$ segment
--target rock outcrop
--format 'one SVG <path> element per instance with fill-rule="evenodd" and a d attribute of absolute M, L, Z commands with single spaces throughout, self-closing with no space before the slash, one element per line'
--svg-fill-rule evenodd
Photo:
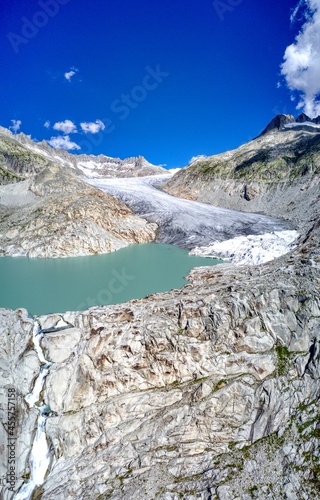
<path fill-rule="evenodd" d="M 150 223 L 135 215 L 125 205 L 114 198 L 84 183 L 62 167 L 51 165 L 31 178 L 13 185 L 0 187 L 0 204 L 2 211 L 0 225 L 0 255 L 17 255 L 33 257 L 59 257 L 87 255 L 114 251 L 131 243 L 142 243 L 154 240 L 157 225 Z"/>
<path fill-rule="evenodd" d="M 318 125 L 320 122 L 320 116 L 312 119 L 304 113 L 301 113 L 296 119 L 291 115 L 282 114 L 275 116 L 263 131 L 260 135 L 263 135 L 275 130 L 281 131 L 287 128 L 296 127 L 301 124 L 301 130 L 308 130 L 313 131 L 312 125 L 314 124 Z"/>
<path fill-rule="evenodd" d="M 0 185 L 22 181 L 30 176 L 39 172 L 50 164 L 49 160 L 45 156 L 34 151 L 31 151 L 15 140 L 11 132 L 1 127 L 0 130 Z"/>

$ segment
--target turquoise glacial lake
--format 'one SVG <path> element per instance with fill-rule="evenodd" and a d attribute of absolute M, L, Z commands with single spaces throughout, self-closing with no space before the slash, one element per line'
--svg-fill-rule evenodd
<path fill-rule="evenodd" d="M 27 309 L 30 314 L 36 315 L 77 310 L 84 310 L 92 306 L 122 303 L 132 299 L 142 298 L 151 293 L 168 291 L 175 288 L 182 288 L 187 282 L 184 278 L 193 267 L 213 265 L 222 262 L 217 260 L 188 255 L 188 251 L 172 245 L 150 243 L 131 245 L 114 253 L 81 257 L 48 259 L 19 257 L 0 257 L 0 307 L 15 309 L 23 307 Z"/>

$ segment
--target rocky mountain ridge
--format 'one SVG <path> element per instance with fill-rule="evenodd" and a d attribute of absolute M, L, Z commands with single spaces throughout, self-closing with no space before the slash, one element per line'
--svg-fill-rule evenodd
<path fill-rule="evenodd" d="M 306 219 L 310 219 L 314 210 L 314 206 L 319 200 L 320 148 L 320 132 L 316 129 L 309 130 L 294 128 L 290 129 L 284 128 L 279 130 L 275 125 L 286 119 L 286 115 L 281 115 L 272 120 L 270 130 L 236 149 L 225 153 L 198 159 L 173 176 L 162 189 L 173 195 L 246 212 L 256 212 L 284 218 L 293 221 L 297 228 L 303 227 Z M 310 194 L 308 208 L 304 210 L 298 208 L 307 203 L 306 191 Z"/>
<path fill-rule="evenodd" d="M 293 115 L 281 114 L 274 117 L 260 135 L 263 135 L 275 129 L 278 130 L 283 130 L 286 128 L 296 127 L 300 126 L 300 130 L 301 129 L 309 130 L 311 126 L 311 131 L 315 129 L 314 125 L 320 125 L 320 116 L 316 117 L 312 119 L 304 113 L 302 113 L 295 119 Z"/>
<path fill-rule="evenodd" d="M 127 158 L 123 160 L 102 155 L 97 156 L 81 154 L 73 154 L 61 149 L 52 148 L 46 141 L 36 142 L 23 133 L 13 134 L 10 130 L 0 127 L 0 185 L 22 180 L 40 171 L 51 164 L 55 164 L 74 171 L 77 175 L 82 175 L 110 177 L 121 177 L 142 176 L 166 173 L 165 169 L 159 166 L 152 165 L 143 156 Z"/>

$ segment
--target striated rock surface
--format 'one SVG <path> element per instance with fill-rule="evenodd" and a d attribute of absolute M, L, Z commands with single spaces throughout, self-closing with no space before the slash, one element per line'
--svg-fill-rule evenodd
<path fill-rule="evenodd" d="M 23 309 L 12 311 L 8 309 L 0 309 L 0 393 L 1 397 L 0 406 L 1 421 L 0 432 L 0 475 L 1 479 L 0 496 L 4 500 L 13 498 L 13 493 L 9 488 L 15 485 L 6 482 L 10 464 L 7 445 L 10 437 L 17 438 L 13 450 L 13 464 L 16 477 L 26 479 L 26 466 L 33 441 L 37 418 L 37 410 L 29 411 L 28 406 L 24 398 L 32 390 L 34 382 L 39 372 L 40 363 L 37 354 L 32 347 L 32 330 L 34 322 L 28 315 L 27 311 Z M 10 429 L 8 426 L 9 418 L 11 423 Z"/>
<path fill-rule="evenodd" d="M 190 283 L 182 289 L 115 306 L 93 308 L 83 313 L 72 312 L 39 317 L 38 321 L 45 334 L 42 344 L 46 359 L 52 362 L 42 398 L 52 411 L 45 426 L 51 453 L 50 469 L 44 484 L 34 492 L 35 498 L 168 499 L 318 498 L 319 479 L 319 384 L 320 366 L 319 225 L 314 225 L 292 253 L 265 265 L 234 268 L 231 264 L 193 270 Z M 27 443 L 22 438 L 22 430 L 29 426 L 32 418 L 23 401 L 38 365 L 35 353 L 30 346 L 32 320 L 28 319 L 25 312 L 2 310 L 2 345 L 7 347 L 1 356 L 10 358 L 11 368 L 8 384 L 14 383 L 21 405 L 18 410 L 19 478 L 28 477 Z M 4 499 L 13 498 L 4 488 Z"/>

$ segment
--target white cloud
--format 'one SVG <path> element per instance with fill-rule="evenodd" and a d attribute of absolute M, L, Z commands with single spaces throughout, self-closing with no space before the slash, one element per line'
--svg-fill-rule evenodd
<path fill-rule="evenodd" d="M 67 72 L 64 74 L 65 78 L 69 81 L 71 81 L 72 76 L 76 75 L 75 74 L 75 71 L 71 70 L 72 71 Z"/>
<path fill-rule="evenodd" d="M 305 4 L 305 1 L 307 0 L 299 0 L 299 1 L 297 5 L 294 9 L 290 17 L 291 24 L 293 24 L 295 21 L 297 17 L 297 15 L 299 11 Z"/>
<path fill-rule="evenodd" d="M 62 122 L 58 122 L 53 125 L 53 129 L 59 131 L 63 132 L 65 134 L 75 133 L 77 132 L 77 128 L 75 124 L 70 120 L 66 120 Z"/>
<path fill-rule="evenodd" d="M 69 136 L 67 135 L 63 136 L 51 137 L 51 139 L 47 141 L 53 148 L 68 150 L 77 150 L 82 149 L 76 143 L 71 141 Z"/>
<path fill-rule="evenodd" d="M 101 120 L 98 119 L 94 122 L 84 122 L 80 123 L 81 129 L 86 133 L 90 133 L 95 134 L 99 132 L 100 130 L 104 130 L 105 129 L 105 125 L 104 124 Z"/>
<path fill-rule="evenodd" d="M 75 75 L 78 70 L 77 68 L 72 67 L 68 72 L 64 73 L 64 78 L 65 76 L 66 80 L 70 82 L 72 77 Z"/>
<path fill-rule="evenodd" d="M 48 120 L 44 123 L 44 127 L 47 128 L 51 127 L 50 126 L 50 121 Z"/>
<path fill-rule="evenodd" d="M 306 20 L 302 27 L 293 44 L 287 47 L 284 56 L 284 61 L 281 67 L 281 73 L 285 77 L 287 85 L 291 91 L 299 91 L 300 100 L 297 109 L 302 109 L 309 117 L 317 117 L 320 113 L 320 103 L 319 99 L 320 91 L 320 0 L 305 0 L 306 9 L 305 14 Z M 302 5 L 300 1 L 294 12 L 295 17 L 298 10 Z"/>
<path fill-rule="evenodd" d="M 189 165 L 197 160 L 201 159 L 205 159 L 207 157 L 204 155 L 196 155 L 198 156 L 194 156 L 190 159 L 189 164 Z"/>
<path fill-rule="evenodd" d="M 8 128 L 12 130 L 13 130 L 14 133 L 18 133 L 16 132 L 20 129 L 22 122 L 23 121 L 19 120 L 12 119 L 11 121 L 12 125 Z"/>

